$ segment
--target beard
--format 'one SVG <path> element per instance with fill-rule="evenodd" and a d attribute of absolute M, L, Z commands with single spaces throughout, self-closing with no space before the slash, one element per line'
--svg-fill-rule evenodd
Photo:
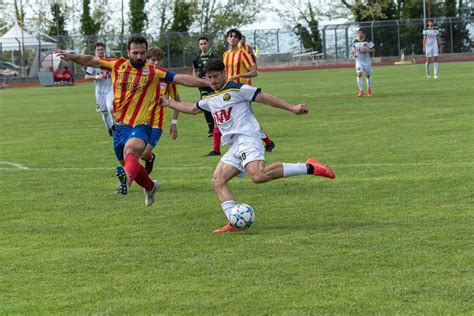
<path fill-rule="evenodd" d="M 145 61 L 140 59 L 134 60 L 130 59 L 130 62 L 132 66 L 133 67 L 139 69 L 137 68 L 141 68 L 145 65 Z"/>

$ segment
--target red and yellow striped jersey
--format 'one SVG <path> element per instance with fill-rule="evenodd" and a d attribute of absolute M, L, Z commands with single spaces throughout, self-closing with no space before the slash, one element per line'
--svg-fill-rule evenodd
<path fill-rule="evenodd" d="M 149 109 L 148 114 L 148 124 L 153 128 L 163 128 L 164 123 L 166 120 L 168 109 L 159 105 L 159 98 L 154 95 L 152 104 Z M 175 100 L 179 96 L 176 85 L 162 82 L 161 84 L 160 95 L 164 95 Z"/>
<path fill-rule="evenodd" d="M 235 51 L 226 50 L 223 55 L 223 59 L 225 66 L 227 79 L 235 75 L 247 73 L 249 68 L 256 65 L 252 61 L 250 56 L 244 49 L 239 49 Z M 246 83 L 247 78 L 239 78 L 234 82 Z"/>
<path fill-rule="evenodd" d="M 254 64 L 257 65 L 257 60 L 253 50 L 251 46 L 247 43 L 243 46 L 241 45 L 243 44 L 239 43 L 239 47 L 245 50 L 250 56 Z"/>
<path fill-rule="evenodd" d="M 114 94 L 113 106 L 114 110 L 114 120 L 128 125 L 133 127 L 140 124 L 148 124 L 148 111 L 153 99 L 153 95 L 160 95 L 160 81 L 172 82 L 174 77 L 174 73 L 162 68 L 146 65 L 141 68 L 136 68 L 132 67 L 129 61 L 123 57 L 118 59 L 114 58 L 100 58 L 100 68 L 111 71 L 112 77 L 112 82 Z"/>

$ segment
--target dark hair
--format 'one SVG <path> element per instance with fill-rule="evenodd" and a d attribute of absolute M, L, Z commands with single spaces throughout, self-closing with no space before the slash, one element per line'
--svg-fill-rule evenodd
<path fill-rule="evenodd" d="M 146 47 L 144 48 L 148 49 L 148 45 L 147 41 L 144 36 L 138 35 L 134 35 L 130 37 L 128 41 L 128 50 L 130 50 L 131 46 L 131 44 L 145 44 Z"/>
<path fill-rule="evenodd" d="M 225 70 L 225 66 L 223 62 L 219 59 L 215 58 L 216 59 L 210 59 L 208 62 L 206 67 L 205 68 L 205 73 L 214 72 L 221 72 Z"/>
<path fill-rule="evenodd" d="M 202 40 L 206 40 L 208 43 L 209 41 L 208 37 L 204 36 L 200 36 L 202 37 L 199 37 L 198 42 Z"/>
<path fill-rule="evenodd" d="M 361 32 L 365 34 L 365 32 L 362 28 L 358 29 L 357 33 L 358 32 Z"/>
<path fill-rule="evenodd" d="M 226 34 L 226 38 L 228 38 L 233 32 L 237 36 L 239 40 L 242 38 L 242 34 L 238 29 L 232 28 L 233 29 L 229 29 Z"/>
<path fill-rule="evenodd" d="M 95 50 L 97 47 L 104 47 L 105 48 L 106 47 L 104 43 L 100 42 L 96 42 L 94 46 Z"/>
<path fill-rule="evenodd" d="M 159 47 L 151 47 L 147 52 L 147 59 L 154 58 L 161 61 L 164 57 L 164 53 L 162 49 Z"/>

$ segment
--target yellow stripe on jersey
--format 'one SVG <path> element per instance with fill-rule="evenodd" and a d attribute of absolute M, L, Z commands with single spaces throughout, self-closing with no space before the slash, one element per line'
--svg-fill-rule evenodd
<path fill-rule="evenodd" d="M 245 50 L 241 49 L 234 51 L 227 50 L 223 55 L 223 60 L 225 65 L 225 69 L 227 78 L 231 78 L 231 77 L 236 75 L 248 73 L 248 69 L 254 65 L 254 64 L 249 54 Z M 245 78 L 239 78 L 233 81 L 237 82 L 244 83 L 248 80 Z"/>
<path fill-rule="evenodd" d="M 112 79 L 114 95 L 113 105 L 114 111 L 114 120 L 117 122 L 122 122 L 133 127 L 140 124 L 147 124 L 148 110 L 151 105 L 152 98 L 156 91 L 160 89 L 160 81 L 164 80 L 168 73 L 168 71 L 164 69 L 147 65 L 138 69 L 132 67 L 129 61 L 123 57 L 118 59 L 112 58 L 100 58 L 100 67 L 110 71 L 112 75 Z"/>
<path fill-rule="evenodd" d="M 159 98 L 156 98 L 156 94 L 154 94 L 152 104 L 149 109 L 148 114 L 148 124 L 153 128 L 163 128 L 166 121 L 168 109 L 159 105 Z M 164 95 L 175 100 L 179 95 L 177 88 L 175 84 L 171 84 L 165 83 L 160 90 L 160 95 Z"/>

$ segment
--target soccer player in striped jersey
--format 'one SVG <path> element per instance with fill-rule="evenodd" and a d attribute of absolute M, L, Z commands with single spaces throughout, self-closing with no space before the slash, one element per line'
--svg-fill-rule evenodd
<path fill-rule="evenodd" d="M 224 63 L 220 60 L 214 59 L 209 61 L 206 71 L 206 76 L 215 92 L 200 100 L 196 104 L 190 103 L 182 103 L 166 99 L 162 100 L 162 105 L 190 114 L 197 114 L 205 110 L 209 111 L 213 114 L 216 124 L 221 131 L 223 143 L 229 145 L 230 149 L 222 157 L 216 167 L 212 180 L 212 185 L 227 219 L 227 225 L 212 232 L 216 233 L 233 232 L 241 230 L 230 225 L 229 220 L 231 209 L 237 204 L 228 183 L 234 177 L 248 174 L 254 183 L 263 183 L 284 177 L 307 174 L 334 179 L 335 175 L 332 169 L 313 159 L 309 159 L 304 163 L 285 163 L 277 162 L 267 166 L 265 162 L 264 149 L 261 141 L 262 131 L 251 108 L 251 102 L 261 103 L 285 110 L 297 115 L 308 114 L 307 104 L 292 105 L 278 98 L 262 92 L 259 88 L 227 80 Z"/>
<path fill-rule="evenodd" d="M 434 29 L 434 24 L 433 20 L 428 20 L 428 28 L 423 30 L 423 52 L 425 53 L 426 59 L 425 68 L 426 76 L 429 80 L 430 76 L 430 63 L 434 61 L 433 66 L 434 74 L 433 78 L 438 80 L 438 60 L 440 43 L 439 32 L 437 29 Z"/>
<path fill-rule="evenodd" d="M 89 80 L 95 80 L 95 90 L 97 107 L 96 112 L 100 112 L 102 115 L 102 119 L 107 129 L 110 136 L 113 137 L 113 109 L 112 105 L 113 99 L 113 93 L 111 75 L 110 71 L 104 70 L 97 68 L 87 67 L 86 72 L 84 79 Z M 95 55 L 101 58 L 105 56 L 105 44 L 100 42 L 95 43 Z"/>
<path fill-rule="evenodd" d="M 246 51 L 239 47 L 239 45 L 242 35 L 240 31 L 236 29 L 229 29 L 226 34 L 226 38 L 229 46 L 228 50 L 223 53 L 223 60 L 225 67 L 225 72 L 228 80 L 239 83 L 246 83 L 249 79 L 257 76 L 258 75 L 256 63 L 254 64 L 251 57 Z M 207 156 L 213 156 L 220 155 L 221 132 L 215 125 L 213 138 L 214 144 L 214 148 Z M 263 133 L 262 139 L 265 143 L 265 150 L 270 152 L 274 149 L 275 144 L 266 133 Z"/>
<path fill-rule="evenodd" d="M 144 151 L 141 156 L 141 159 L 145 161 L 145 169 L 149 175 L 152 172 L 155 159 L 155 155 L 152 151 L 157 144 L 162 134 L 164 125 L 167 117 L 167 109 L 160 106 L 160 96 L 154 95 L 152 104 L 149 109 L 149 123 L 152 129 L 151 137 Z M 147 63 L 152 66 L 161 67 L 164 56 L 164 53 L 162 49 L 158 47 L 154 47 L 149 49 L 147 53 Z M 181 101 L 176 85 L 171 83 L 161 82 L 160 94 L 173 99 L 179 102 Z M 176 140 L 178 133 L 177 125 L 179 112 L 175 110 L 173 113 L 173 117 L 170 124 L 170 134 L 173 140 Z"/>
<path fill-rule="evenodd" d="M 100 58 L 96 56 L 75 54 L 70 54 L 63 50 L 56 49 L 52 52 L 62 59 L 74 62 L 84 66 L 98 68 L 111 71 L 114 93 L 114 100 L 113 104 L 115 125 L 114 130 L 114 149 L 118 161 L 124 160 L 124 166 L 117 167 L 117 176 L 121 184 L 121 193 L 125 195 L 128 193 L 130 184 L 134 181 L 143 187 L 145 195 L 145 204 L 148 208 L 154 203 L 160 182 L 151 180 L 143 166 L 139 163 L 139 159 L 147 144 L 151 135 L 151 128 L 148 121 L 148 111 L 155 95 L 159 95 L 161 87 L 160 82 L 176 83 L 192 87 L 204 87 L 209 85 L 206 81 L 189 75 L 176 74 L 165 69 L 148 65 L 145 60 L 148 47 L 146 39 L 141 36 L 133 36 L 129 38 L 127 52 L 130 59 L 120 58 Z"/>
<path fill-rule="evenodd" d="M 362 75 L 363 71 L 366 75 L 367 93 L 368 96 L 372 96 L 371 77 L 372 69 L 371 58 L 370 54 L 375 52 L 374 44 L 370 41 L 366 41 L 365 36 L 365 30 L 359 29 L 357 33 L 357 38 L 354 42 L 352 49 L 352 54 L 356 61 L 357 83 L 359 91 L 358 96 L 362 97 L 364 94 L 362 79 Z"/>
<path fill-rule="evenodd" d="M 246 43 L 246 38 L 243 34 L 239 43 L 239 47 L 247 52 L 251 58 L 253 63 L 257 69 L 258 71 L 257 60 L 257 59 L 254 52 L 252 47 L 250 44 Z M 251 85 L 252 85 L 252 83 L 251 78 L 248 78 L 246 84 Z"/>

